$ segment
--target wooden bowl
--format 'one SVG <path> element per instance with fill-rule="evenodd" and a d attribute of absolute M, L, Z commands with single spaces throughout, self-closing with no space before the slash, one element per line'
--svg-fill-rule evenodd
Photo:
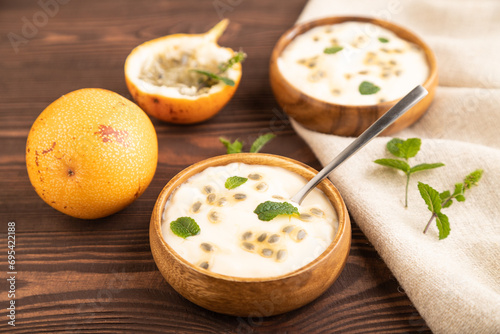
<path fill-rule="evenodd" d="M 153 256 L 160 271 L 169 284 L 180 294 L 197 305 L 216 312 L 239 316 L 269 316 L 283 313 L 300 307 L 312 301 L 323 293 L 339 276 L 347 260 L 351 241 L 351 230 L 349 216 L 343 200 L 338 191 L 329 180 L 322 181 L 318 186 L 328 198 L 338 214 L 339 226 L 333 241 L 320 256 L 302 268 L 284 275 L 267 278 L 248 278 L 234 277 L 205 271 L 183 259 L 165 242 L 161 232 L 162 216 L 166 202 L 174 190 L 192 176 L 210 167 L 225 165 L 236 162 L 282 167 L 310 179 L 315 175 L 317 171 L 295 160 L 275 155 L 248 153 L 241 153 L 214 157 L 195 164 L 185 169 L 171 179 L 161 192 L 155 205 L 150 224 L 150 243 Z"/>
<path fill-rule="evenodd" d="M 429 67 L 429 76 L 423 85 L 430 93 L 416 105 L 402 116 L 381 134 L 386 135 L 392 134 L 409 126 L 419 119 L 429 107 L 433 99 L 438 81 L 437 63 L 434 53 L 420 38 L 404 28 L 392 23 L 374 18 L 354 17 L 329 17 L 296 25 L 283 34 L 273 49 L 270 61 L 270 83 L 277 101 L 287 114 L 308 129 L 324 133 L 345 136 L 358 136 L 395 104 L 399 101 L 399 99 L 371 105 L 343 105 L 325 102 L 305 94 L 290 84 L 281 73 L 278 67 L 277 61 L 282 52 L 295 37 L 317 26 L 353 21 L 372 23 L 392 31 L 399 37 L 411 42 L 421 47 L 425 53 Z"/>

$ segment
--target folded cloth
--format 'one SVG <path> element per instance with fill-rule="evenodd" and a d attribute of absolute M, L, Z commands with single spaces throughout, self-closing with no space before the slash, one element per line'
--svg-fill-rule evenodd
<path fill-rule="evenodd" d="M 394 135 L 399 138 L 422 137 L 422 149 L 410 164 L 442 162 L 447 166 L 411 175 L 409 191 L 409 208 L 404 208 L 405 177 L 401 172 L 372 163 L 377 158 L 391 158 L 385 147 L 390 138 L 378 137 L 332 173 L 329 177 L 343 195 L 351 215 L 384 260 L 432 331 L 436 333 L 500 333 L 500 62 L 500 2 L 493 0 L 427 0 L 411 1 L 385 0 L 310 0 L 297 22 L 303 22 L 322 17 L 346 15 L 370 16 L 392 21 L 411 30 L 424 39 L 435 52 L 438 60 L 440 82 L 433 104 L 423 117 L 412 126 Z M 425 235 L 422 232 L 431 215 L 417 188 L 417 181 L 427 183 L 439 191 L 453 190 L 455 183 L 462 182 L 465 176 L 476 169 L 484 169 L 484 174 L 478 185 L 465 192 L 466 201 L 442 210 L 449 218 L 452 233 L 445 239 L 439 241 L 437 228 L 434 222 Z M 310 146 L 322 164 L 326 164 L 354 139 L 327 135 L 308 130 L 292 120 L 295 130 Z"/>

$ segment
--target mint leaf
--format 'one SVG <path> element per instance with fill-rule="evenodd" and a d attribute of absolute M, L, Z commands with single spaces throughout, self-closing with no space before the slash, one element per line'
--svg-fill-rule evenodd
<path fill-rule="evenodd" d="M 390 153 L 396 156 L 401 158 L 408 159 L 415 156 L 419 152 L 421 144 L 421 140 L 418 138 L 411 138 L 404 140 L 397 138 L 395 138 L 388 142 L 387 146 L 386 146 Z"/>
<path fill-rule="evenodd" d="M 221 143 L 225 146 L 227 150 L 227 154 L 240 153 L 241 153 L 243 145 L 243 143 L 238 140 L 235 140 L 234 143 L 232 143 L 226 139 L 222 137 L 219 138 L 219 139 Z"/>
<path fill-rule="evenodd" d="M 450 199 L 446 201 L 442 204 L 442 208 L 446 208 L 450 207 L 453 203 L 452 199 Z"/>
<path fill-rule="evenodd" d="M 414 157 L 419 152 L 421 145 L 421 139 L 417 138 L 410 138 L 401 143 L 400 146 L 400 150 L 403 155 L 404 158 L 408 159 Z"/>
<path fill-rule="evenodd" d="M 406 173 L 410 172 L 410 167 L 408 163 L 404 161 L 396 159 L 378 159 L 374 161 L 374 162 L 381 165 L 401 170 Z"/>
<path fill-rule="evenodd" d="M 433 213 L 440 213 L 441 207 L 441 199 L 439 195 L 439 192 L 430 186 L 421 182 L 418 183 L 418 188 L 422 198 L 423 198 L 425 202 L 428 206 L 428 209 Z"/>
<path fill-rule="evenodd" d="M 338 46 L 333 46 L 331 47 L 325 48 L 323 52 L 326 54 L 334 54 L 344 49 L 342 48 L 344 47 Z"/>
<path fill-rule="evenodd" d="M 445 191 L 439 194 L 442 201 L 448 199 L 451 195 L 450 191 Z"/>
<path fill-rule="evenodd" d="M 405 141 L 403 140 L 398 138 L 394 138 L 388 142 L 386 146 L 386 147 L 390 153 L 398 157 L 403 158 L 403 157 L 400 152 L 400 144 L 401 144 Z"/>
<path fill-rule="evenodd" d="M 442 163 L 435 163 L 427 164 L 429 163 L 424 163 L 422 164 L 416 165 L 412 167 L 411 166 L 410 173 L 412 173 L 432 169 L 444 166 L 444 164 Z"/>
<path fill-rule="evenodd" d="M 464 188 L 464 184 L 462 183 L 459 183 L 455 184 L 455 189 L 452 196 L 454 197 L 458 195 L 462 195 L 463 194 L 465 189 Z"/>
<path fill-rule="evenodd" d="M 359 91 L 361 95 L 371 95 L 377 93 L 380 89 L 381 88 L 377 86 L 372 83 L 367 81 L 363 81 L 359 86 Z"/>
<path fill-rule="evenodd" d="M 189 217 L 181 217 L 176 220 L 171 222 L 170 227 L 173 233 L 178 236 L 185 239 L 187 237 L 196 235 L 200 232 L 200 228 L 198 224 L 197 224 L 195 220 Z"/>
<path fill-rule="evenodd" d="M 212 79 L 224 82 L 226 85 L 231 86 L 235 86 L 235 82 L 231 79 L 226 77 L 223 77 L 208 71 L 194 69 L 191 71 L 193 71 L 206 76 Z"/>
<path fill-rule="evenodd" d="M 268 143 L 269 141 L 275 137 L 277 137 L 275 135 L 271 133 L 267 133 L 258 137 L 253 143 L 250 150 L 250 153 L 256 153 L 260 151 L 264 145 Z"/>
<path fill-rule="evenodd" d="M 464 202 L 466 198 L 465 197 L 464 195 L 458 195 L 455 197 L 458 202 Z"/>
<path fill-rule="evenodd" d="M 378 40 L 382 43 L 387 43 L 390 41 L 388 39 L 383 37 L 379 37 Z"/>
<path fill-rule="evenodd" d="M 227 179 L 225 183 L 225 187 L 228 189 L 234 189 L 245 183 L 248 179 L 248 178 L 236 176 L 232 176 Z"/>
<path fill-rule="evenodd" d="M 478 182 L 481 178 L 483 173 L 483 170 L 479 169 L 475 171 L 466 176 L 464 180 L 465 188 L 465 189 L 469 189 L 473 186 L 476 186 Z"/>
<path fill-rule="evenodd" d="M 444 214 L 440 212 L 436 214 L 436 224 L 438 228 L 439 232 L 439 240 L 445 239 L 449 234 L 451 229 L 450 228 L 448 217 Z"/>
<path fill-rule="evenodd" d="M 288 202 L 284 202 L 280 203 L 281 202 L 266 201 L 266 202 L 259 204 L 254 211 L 258 216 L 259 219 L 263 221 L 269 221 L 273 219 L 279 215 L 288 215 L 299 214 L 298 209 L 294 206 Z"/>
<path fill-rule="evenodd" d="M 240 51 L 239 51 L 225 63 L 221 64 L 219 67 L 220 74 L 225 72 L 230 68 L 237 63 L 242 63 L 245 59 L 247 55 L 244 52 Z"/>

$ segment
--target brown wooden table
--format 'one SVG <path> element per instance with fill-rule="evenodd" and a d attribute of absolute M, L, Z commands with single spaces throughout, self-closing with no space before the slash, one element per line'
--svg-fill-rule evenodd
<path fill-rule="evenodd" d="M 120 332 L 296 333 L 364 333 L 429 332 L 428 328 L 375 250 L 354 222 L 352 247 L 348 263 L 339 279 L 316 301 L 296 311 L 268 318 L 240 318 L 213 313 L 190 303 L 175 292 L 164 280 L 155 265 L 149 248 L 148 227 L 151 212 L 159 192 L 171 177 L 187 166 L 203 159 L 225 153 L 218 136 L 251 142 L 262 132 L 273 131 L 279 136 L 263 150 L 297 159 L 316 168 L 321 166 L 308 147 L 294 132 L 274 100 L 268 81 L 268 62 L 273 46 L 281 34 L 294 23 L 307 0 L 268 1 L 264 0 L 96 1 L 41 0 L 50 5 L 44 9 L 35 1 L 14 1 L 0 0 L 0 213 L 1 255 L 0 332 L 32 333 L 49 332 L 112 333 Z M 234 98 L 216 117 L 202 124 L 191 126 L 175 126 L 153 120 L 159 139 L 159 163 L 154 180 L 144 194 L 128 208 L 112 216 L 94 221 L 78 220 L 57 212 L 42 201 L 31 187 L 26 171 L 24 151 L 27 134 L 38 114 L 50 103 L 67 92 L 86 87 L 106 88 L 131 99 L 125 85 L 123 69 L 125 58 L 134 46 L 153 38 L 177 32 L 194 33 L 204 32 L 224 16 L 232 21 L 221 41 L 222 45 L 244 50 L 248 55 L 241 84 Z M 10 221 L 15 222 L 16 234 L 15 295 L 16 327 L 8 325 L 9 290 L 7 256 L 7 228 Z"/>

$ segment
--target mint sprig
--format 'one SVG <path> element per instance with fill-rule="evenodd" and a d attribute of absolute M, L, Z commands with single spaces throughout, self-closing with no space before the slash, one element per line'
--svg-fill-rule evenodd
<path fill-rule="evenodd" d="M 200 232 L 200 228 L 198 224 L 197 224 L 195 220 L 189 217 L 181 217 L 176 220 L 171 222 L 170 227 L 173 233 L 178 236 L 185 239 L 187 237 L 196 235 Z"/>
<path fill-rule="evenodd" d="M 383 37 L 379 37 L 378 40 L 382 43 L 387 43 L 390 41 L 388 39 Z"/>
<path fill-rule="evenodd" d="M 250 150 L 250 153 L 255 153 L 259 152 L 262 148 L 266 144 L 271 140 L 277 136 L 272 133 L 268 133 L 258 137 L 253 143 Z"/>
<path fill-rule="evenodd" d="M 272 133 L 268 133 L 258 137 L 253 143 L 250 149 L 250 153 L 256 153 L 260 151 L 268 142 L 276 136 Z M 226 138 L 220 137 L 219 139 L 221 143 L 225 146 L 228 154 L 237 153 L 242 153 L 243 143 L 242 141 L 236 140 L 232 143 Z"/>
<path fill-rule="evenodd" d="M 224 73 L 225 72 L 230 68 L 237 63 L 241 63 L 245 60 L 247 55 L 244 52 L 240 51 L 238 52 L 226 62 L 220 65 L 219 64 L 219 69 L 220 73 Z"/>
<path fill-rule="evenodd" d="M 246 53 L 239 51 L 227 61 L 219 65 L 219 69 L 218 73 L 214 73 L 209 71 L 196 69 L 192 69 L 191 71 L 207 76 L 207 80 L 201 81 L 198 88 L 200 89 L 204 87 L 209 87 L 215 84 L 219 81 L 223 82 L 229 86 L 235 86 L 235 82 L 231 79 L 221 75 L 224 73 L 234 65 L 237 63 L 240 63 L 244 61 L 246 57 Z"/>
<path fill-rule="evenodd" d="M 199 73 L 204 75 L 211 79 L 224 82 L 226 85 L 231 86 L 235 86 L 235 82 L 232 79 L 218 75 L 208 71 L 193 69 L 192 71 Z"/>
<path fill-rule="evenodd" d="M 245 183 L 248 179 L 248 178 L 236 176 L 232 176 L 227 179 L 225 183 L 225 188 L 230 190 L 238 187 Z"/>
<path fill-rule="evenodd" d="M 380 92 L 380 87 L 379 87 L 372 83 L 367 81 L 363 81 L 359 86 L 359 88 L 358 89 L 361 95 L 369 95 L 376 94 L 379 90 Z"/>
<path fill-rule="evenodd" d="M 228 140 L 222 137 L 219 138 L 219 139 L 222 144 L 226 147 L 227 153 L 228 154 L 239 153 L 242 151 L 243 143 L 237 139 L 232 143 Z"/>
<path fill-rule="evenodd" d="M 429 185 L 421 182 L 418 183 L 418 188 L 421 195 L 427 205 L 429 210 L 432 214 L 423 232 L 425 234 L 434 218 L 436 221 L 436 225 L 439 231 L 439 240 L 445 239 L 449 235 L 451 230 L 448 217 L 440 211 L 443 209 L 450 207 L 453 203 L 454 198 L 458 202 L 462 202 L 466 200 L 464 195 L 465 191 L 477 185 L 483 174 L 483 170 L 479 169 L 471 173 L 465 177 L 463 183 L 457 183 L 452 194 L 450 191 L 444 191 L 440 193 Z"/>
<path fill-rule="evenodd" d="M 280 215 L 298 215 L 299 213 L 297 208 L 291 204 L 287 202 L 279 202 L 267 201 L 258 205 L 254 211 L 258 216 L 259 219 L 263 221 L 269 221 Z"/>
<path fill-rule="evenodd" d="M 420 150 L 421 144 L 421 140 L 418 138 L 411 138 L 404 140 L 398 138 L 394 138 L 388 142 L 386 146 L 388 151 L 393 155 L 402 159 L 378 159 L 373 162 L 388 167 L 400 170 L 404 172 L 406 176 L 405 201 L 405 207 L 408 207 L 408 190 L 410 178 L 411 175 L 417 172 L 437 168 L 445 165 L 442 163 L 423 163 L 411 167 L 408 162 L 409 159 L 415 157 Z"/>

